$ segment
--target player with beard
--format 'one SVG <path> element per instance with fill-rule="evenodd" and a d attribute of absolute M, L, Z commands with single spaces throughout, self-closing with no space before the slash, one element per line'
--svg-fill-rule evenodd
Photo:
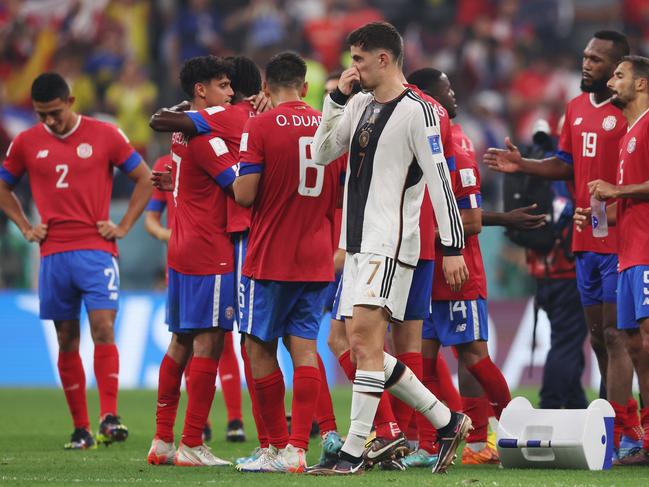
<path fill-rule="evenodd" d="M 617 328 L 628 333 L 627 345 L 637 373 L 641 396 L 645 404 L 649 404 L 649 351 L 646 346 L 649 338 L 649 253 L 647 246 L 649 231 L 647 224 L 649 217 L 649 131 L 649 59 L 638 56 L 627 56 L 622 59 L 608 85 L 613 94 L 611 103 L 622 109 L 629 126 L 628 132 L 622 137 L 619 147 L 619 162 L 616 182 L 612 183 L 599 179 L 588 183 L 590 193 L 600 201 L 617 200 L 615 217 L 618 236 L 619 275 L 617 293 Z M 645 432 L 641 449 L 615 462 L 619 465 L 649 466 L 649 406 L 641 410 L 642 423 Z M 582 214 L 580 220 L 582 224 L 588 219 Z"/>
<path fill-rule="evenodd" d="M 509 173 L 518 171 L 550 179 L 563 180 L 575 179 L 575 207 L 590 209 L 590 196 L 587 183 L 597 178 L 612 183 L 616 178 L 616 164 L 619 142 L 626 132 L 627 124 L 620 110 L 610 103 L 612 94 L 607 84 L 621 58 L 629 53 L 629 45 L 624 35 L 614 31 L 598 31 L 583 50 L 581 93 L 568 103 L 558 151 L 555 156 L 541 160 L 525 159 L 507 137 L 505 141 L 507 149 L 489 148 L 483 160 L 493 170 Z M 625 335 L 616 329 L 617 245 L 617 232 L 614 226 L 609 228 L 607 237 L 599 238 L 593 236 L 592 228 L 587 227 L 574 233 L 572 248 L 576 258 L 577 281 L 586 319 L 591 335 L 591 344 L 595 352 L 606 389 L 606 395 L 615 410 L 615 448 L 622 456 L 632 448 L 639 446 L 637 403 L 633 400 L 631 389 L 633 365 L 625 345 Z"/>

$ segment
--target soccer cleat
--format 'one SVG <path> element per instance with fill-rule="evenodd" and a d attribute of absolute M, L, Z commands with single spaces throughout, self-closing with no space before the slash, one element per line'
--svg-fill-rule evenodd
<path fill-rule="evenodd" d="M 401 464 L 400 460 L 391 459 L 382 461 L 379 465 L 379 470 L 384 471 L 405 471 L 406 467 Z"/>
<path fill-rule="evenodd" d="M 423 449 L 419 449 L 406 456 L 401 459 L 400 462 L 405 469 L 411 468 L 432 467 L 437 461 L 438 455 L 436 454 L 430 453 Z"/>
<path fill-rule="evenodd" d="M 261 454 L 255 459 L 248 462 L 239 463 L 234 467 L 241 472 L 266 472 L 269 464 L 275 460 L 279 453 L 278 449 L 271 445 L 267 448 L 261 449 Z"/>
<path fill-rule="evenodd" d="M 467 465 L 494 464 L 499 464 L 500 462 L 498 452 L 489 445 L 487 444 L 483 449 L 476 451 L 472 449 L 467 445 L 465 445 L 462 455 L 462 464 Z"/>
<path fill-rule="evenodd" d="M 177 466 L 198 467 L 202 466 L 217 467 L 231 466 L 232 463 L 217 457 L 212 453 L 210 448 L 206 445 L 202 444 L 192 448 L 185 445 L 181 442 L 176 452 L 173 463 Z"/>
<path fill-rule="evenodd" d="M 468 434 L 472 427 L 471 419 L 466 415 L 462 413 L 451 412 L 451 419 L 448 425 L 437 430 L 438 435 L 437 440 L 439 447 L 438 459 L 432 469 L 432 473 L 445 473 L 450 465 L 453 461 L 456 455 L 456 451 L 462 441 Z"/>
<path fill-rule="evenodd" d="M 122 424 L 119 416 L 111 415 L 106 415 L 101 421 L 97 435 L 97 443 L 106 445 L 107 446 L 114 442 L 124 442 L 128 437 L 128 429 L 126 425 Z"/>
<path fill-rule="evenodd" d="M 341 451 L 337 460 L 327 464 L 317 465 L 306 470 L 307 474 L 319 476 L 350 475 L 354 475 L 363 473 L 365 469 L 365 461 L 363 457 L 355 458 Z"/>
<path fill-rule="evenodd" d="M 248 463 L 257 460 L 267 449 L 268 448 L 256 447 L 250 455 L 246 457 L 240 457 L 235 460 L 235 466 L 240 465 L 238 464 Z"/>
<path fill-rule="evenodd" d="M 304 473 L 307 467 L 306 458 L 306 452 L 303 448 L 298 448 L 289 444 L 283 449 L 278 451 L 274 459 L 264 465 L 260 470 L 261 472 L 294 473 Z"/>
<path fill-rule="evenodd" d="M 338 458 L 338 453 L 342 447 L 344 443 L 342 439 L 337 431 L 328 431 L 322 440 L 322 447 L 321 454 L 319 460 L 319 464 L 322 465 L 333 460 L 335 462 Z"/>
<path fill-rule="evenodd" d="M 618 451 L 618 455 L 620 459 L 633 454 L 637 453 L 638 449 L 641 449 L 643 444 L 642 438 L 635 440 L 629 436 L 623 435 L 620 440 L 620 445 Z"/>
<path fill-rule="evenodd" d="M 96 449 L 97 445 L 93 437 L 91 432 L 84 428 L 75 428 L 74 432 L 71 435 L 70 442 L 64 445 L 64 449 L 72 450 L 91 449 Z"/>
<path fill-rule="evenodd" d="M 363 455 L 367 469 L 370 469 L 374 465 L 387 460 L 396 460 L 401 458 L 409 453 L 408 443 L 402 432 L 396 438 L 392 439 L 377 437 L 367 443 Z"/>
<path fill-rule="evenodd" d="M 649 466 L 649 452 L 648 452 L 642 448 L 638 448 L 633 450 L 633 452 L 624 457 L 618 459 L 614 461 L 613 465 L 618 466 Z"/>
<path fill-rule="evenodd" d="M 243 428 L 243 424 L 241 420 L 236 419 L 229 422 L 227 426 L 226 435 L 226 441 L 231 442 L 245 442 L 245 432 Z"/>
<path fill-rule="evenodd" d="M 176 452 L 174 442 L 168 443 L 158 438 L 153 438 L 150 449 L 147 456 L 148 463 L 152 465 L 173 465 Z"/>
<path fill-rule="evenodd" d="M 212 432 L 211 423 L 208 419 L 206 423 L 204 426 L 202 433 L 202 439 L 203 443 L 207 443 L 211 441 L 212 439 Z"/>

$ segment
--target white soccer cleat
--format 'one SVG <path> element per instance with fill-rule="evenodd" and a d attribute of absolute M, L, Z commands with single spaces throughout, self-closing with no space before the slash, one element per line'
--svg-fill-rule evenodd
<path fill-rule="evenodd" d="M 271 445 L 267 448 L 263 449 L 261 455 L 256 459 L 238 464 L 234 467 L 239 471 L 244 472 L 264 472 L 275 471 L 270 469 L 270 464 L 276 459 L 279 454 L 279 450 Z"/>
<path fill-rule="evenodd" d="M 174 464 L 177 466 L 204 466 L 215 467 L 232 466 L 231 462 L 216 457 L 208 446 L 204 444 L 191 448 L 185 445 L 181 442 L 176 453 L 174 460 Z"/>
<path fill-rule="evenodd" d="M 174 442 L 168 443 L 158 438 L 153 438 L 150 449 L 147 456 L 148 463 L 152 465 L 171 465 L 174 463 L 174 459 L 176 452 Z"/>
<path fill-rule="evenodd" d="M 279 451 L 275 459 L 266 466 L 266 472 L 276 472 L 299 473 L 304 473 L 307 467 L 306 458 L 306 452 L 303 448 L 298 448 L 288 444 L 285 448 Z"/>

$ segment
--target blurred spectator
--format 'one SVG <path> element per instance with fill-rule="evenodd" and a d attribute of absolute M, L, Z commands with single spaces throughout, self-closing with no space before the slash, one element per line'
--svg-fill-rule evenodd
<path fill-rule="evenodd" d="M 150 115 L 154 110 L 157 93 L 156 85 L 148 80 L 140 66 L 132 58 L 125 62 L 118 80 L 109 87 L 106 93 L 106 106 L 115 114 L 118 126 L 125 132 L 134 148 L 146 159 L 147 146 L 153 134 L 148 125 Z"/>
<path fill-rule="evenodd" d="M 102 28 L 100 33 L 98 45 L 93 49 L 85 64 L 84 71 L 90 75 L 96 85 L 96 89 L 101 99 L 111 83 L 116 80 L 121 70 L 125 57 L 125 41 L 121 27 L 117 24 L 113 22 L 106 22 Z"/>
<path fill-rule="evenodd" d="M 59 50 L 54 57 L 53 65 L 57 71 L 64 77 L 74 95 L 75 99 L 74 110 L 83 114 L 90 114 L 97 110 L 97 100 L 95 84 L 90 76 L 83 72 L 83 60 L 85 53 L 84 47 L 80 45 L 75 45 Z"/>

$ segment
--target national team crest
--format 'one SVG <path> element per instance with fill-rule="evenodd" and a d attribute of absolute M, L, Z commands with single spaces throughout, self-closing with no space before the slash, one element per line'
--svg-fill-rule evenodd
<path fill-rule="evenodd" d="M 609 131 L 613 130 L 616 126 L 617 120 L 615 116 L 611 115 L 604 117 L 602 124 L 602 128 L 607 131 Z"/>
<path fill-rule="evenodd" d="M 225 315 L 228 320 L 230 320 L 234 318 L 234 311 L 233 307 L 229 306 L 225 309 Z"/>
<path fill-rule="evenodd" d="M 635 150 L 636 146 L 636 138 L 634 137 L 632 137 L 629 141 L 627 145 L 627 151 L 630 155 Z"/>
<path fill-rule="evenodd" d="M 91 145 L 87 143 L 81 143 L 77 148 L 77 156 L 83 159 L 86 159 L 91 157 L 93 153 L 93 149 Z"/>

